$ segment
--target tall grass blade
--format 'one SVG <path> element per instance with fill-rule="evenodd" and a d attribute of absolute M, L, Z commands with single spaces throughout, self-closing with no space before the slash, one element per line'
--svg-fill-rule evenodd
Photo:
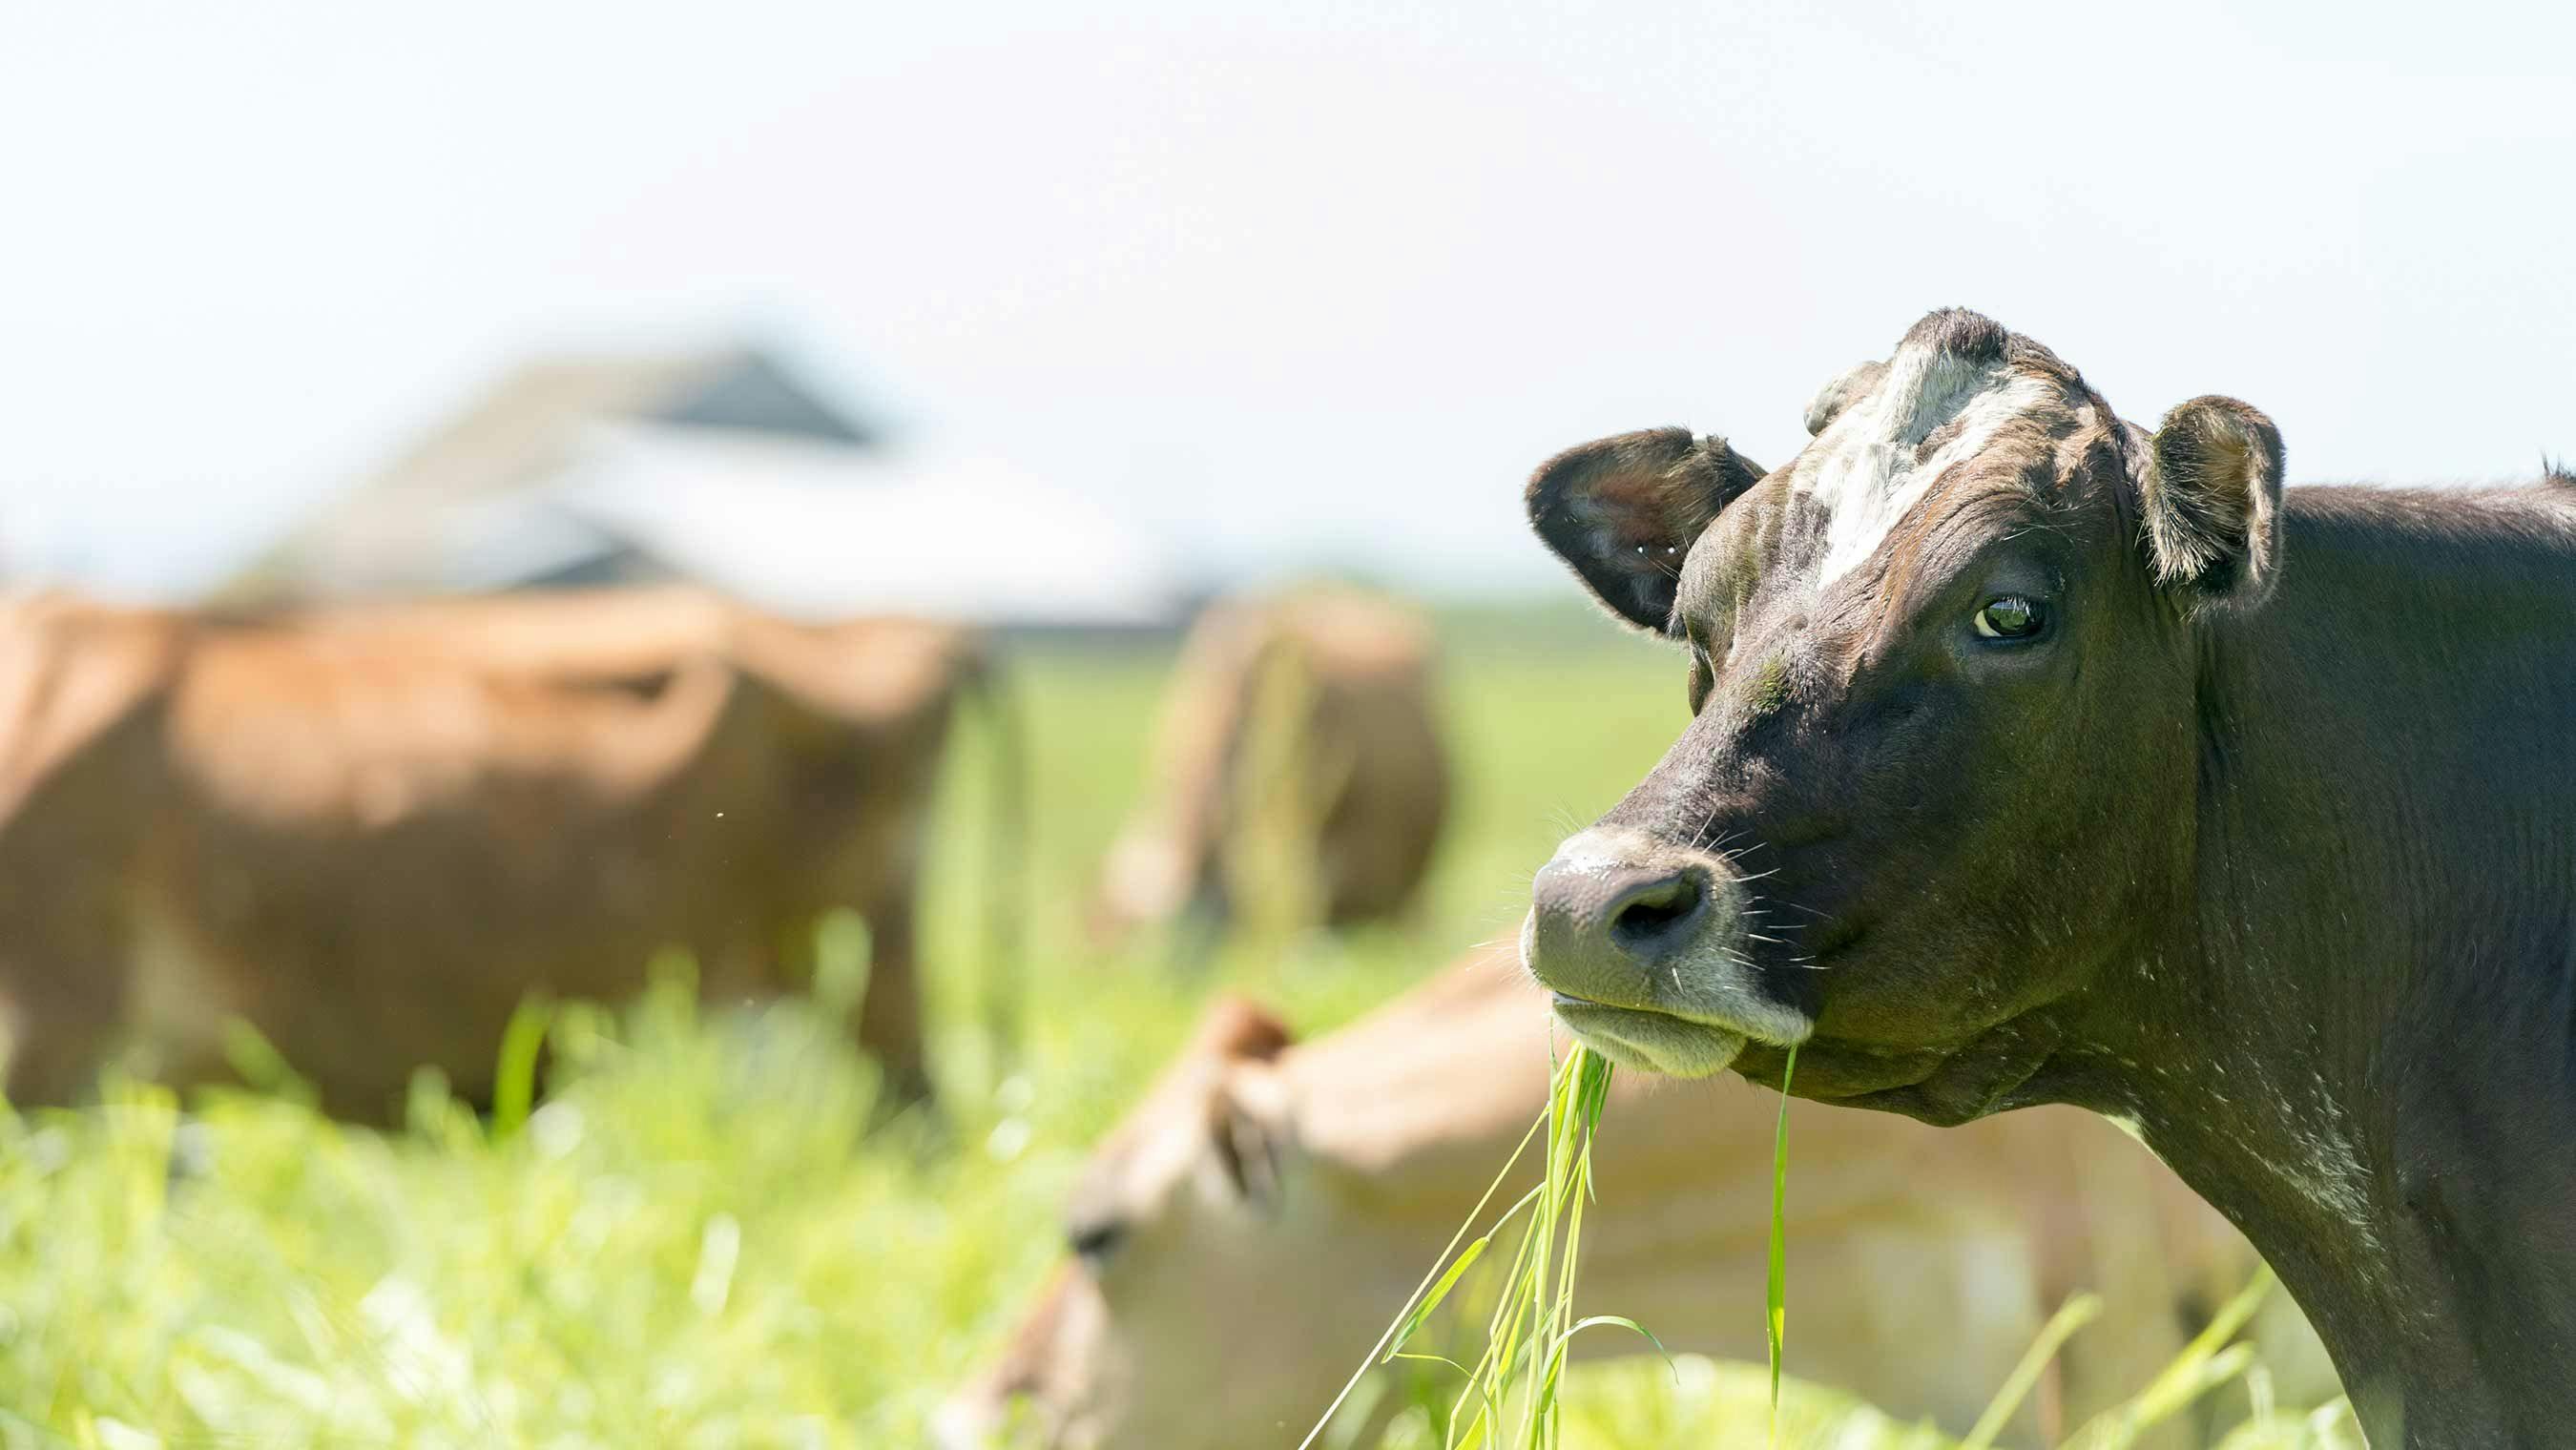
<path fill-rule="evenodd" d="M 1545 1110 L 1459 1230 L 1434 1266 L 1369 1356 L 1371 1366 L 1398 1358 L 1449 1363 L 1443 1356 L 1398 1353 L 1489 1250 L 1494 1235 L 1526 1206 L 1529 1212 L 1486 1325 L 1484 1349 L 1471 1367 L 1441 1431 L 1445 1450 L 1479 1450 L 1508 1444 L 1518 1450 L 1557 1450 L 1562 1427 L 1557 1398 L 1570 1338 L 1584 1329 L 1611 1323 L 1653 1337 L 1632 1321 L 1604 1315 L 1578 1320 L 1572 1308 L 1585 1212 L 1595 1193 L 1590 1150 L 1613 1074 L 1609 1061 L 1579 1045 L 1555 1065 Z M 1544 1128 L 1546 1147 L 1542 1181 L 1462 1253 L 1458 1249 L 1529 1144 Z M 1352 1391 L 1348 1384 L 1298 1450 L 1308 1450 Z"/>
<path fill-rule="evenodd" d="M 1546 1120 L 1542 1118 L 1527 1131 L 1470 1213 L 1406 1302 L 1408 1312 L 1414 1300 L 1428 1289 L 1440 1272 L 1439 1268 L 1459 1246 L 1510 1174 Z M 1380 1355 L 1392 1340 L 1403 1318 L 1401 1314 L 1363 1360 L 1299 1445 L 1297 1450 L 1310 1450 L 1369 1370 L 1380 1362 Z"/>
<path fill-rule="evenodd" d="M 552 1003 L 540 997 L 529 997 L 515 1009 L 505 1029 L 496 1066 L 490 1134 L 494 1142 L 502 1141 L 514 1136 L 526 1122 L 533 1102 L 538 1061 L 553 1014 Z"/>
<path fill-rule="evenodd" d="M 2075 1332 L 2098 1316 L 2105 1305 L 2099 1295 L 2084 1293 L 2071 1296 L 2047 1322 L 1957 1450 L 1988 1450 L 2063 1344 Z"/>
<path fill-rule="evenodd" d="M 1439 1306 L 1459 1280 L 1480 1257 L 1491 1242 L 1493 1234 L 1489 1233 L 1470 1243 L 1407 1316 L 1380 1363 L 1395 1355 Z"/>
<path fill-rule="evenodd" d="M 2203 1357 L 2186 1356 L 2159 1376 L 2152 1395 L 2142 1394 L 2117 1411 L 2091 1422 L 2065 1443 L 2077 1450 L 2127 1450 L 2149 1429 L 2188 1406 L 2200 1396 L 2241 1376 L 2253 1363 L 2253 1346 L 2237 1343 L 2216 1354 Z"/>
<path fill-rule="evenodd" d="M 1654 1334 L 1634 1319 L 1613 1315 L 1592 1315 L 1575 1322 L 1568 1329 L 1567 1338 L 1586 1329 L 1603 1326 L 1624 1328 L 1644 1338 L 1653 1346 L 1668 1368 L 1678 1376 L 1678 1367 L 1672 1359 L 1670 1352 Z"/>
<path fill-rule="evenodd" d="M 1780 1106 L 1775 1132 L 1774 1177 L 1766 1288 L 1766 1342 L 1769 1362 L 1770 1444 L 1776 1448 L 1778 1437 L 1780 1376 L 1785 1338 L 1785 1227 L 1786 1127 L 1797 1046 L 1791 1044 L 1784 1059 Z"/>
<path fill-rule="evenodd" d="M 2131 1444 L 2146 1430 L 2184 1408 L 2196 1398 L 2243 1373 L 2253 1363 L 2251 1346 L 2229 1344 L 2252 1316 L 2277 1281 L 2266 1265 L 2225 1305 L 2171 1363 L 2136 1396 L 2089 1421 L 2065 1442 L 2083 1450 L 2118 1450 Z"/>

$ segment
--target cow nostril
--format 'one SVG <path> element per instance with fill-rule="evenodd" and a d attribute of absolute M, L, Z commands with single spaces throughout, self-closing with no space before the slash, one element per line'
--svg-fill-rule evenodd
<path fill-rule="evenodd" d="M 1611 937 L 1629 952 L 1652 952 L 1668 948 L 1682 936 L 1703 905 L 1704 894 L 1696 872 L 1686 872 L 1632 889 L 1612 909 L 1610 924 Z"/>

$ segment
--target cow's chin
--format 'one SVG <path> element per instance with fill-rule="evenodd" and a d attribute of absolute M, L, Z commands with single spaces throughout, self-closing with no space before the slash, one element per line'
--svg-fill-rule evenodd
<path fill-rule="evenodd" d="M 1727 1069 L 1746 1046 L 1747 1038 L 1737 1031 L 1657 1013 L 1588 1002 L 1559 995 L 1554 1004 L 1555 1015 L 1578 1039 L 1619 1066 L 1679 1078 L 1707 1077 Z"/>

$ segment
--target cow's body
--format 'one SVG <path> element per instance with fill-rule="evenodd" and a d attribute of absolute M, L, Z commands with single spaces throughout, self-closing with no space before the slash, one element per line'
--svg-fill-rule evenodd
<path fill-rule="evenodd" d="M 1793 1043 L 1798 1091 L 1952 1123 L 2035 1102 L 2075 1102 L 2124 1119 L 2254 1240 L 2315 1321 L 2378 1445 L 2568 1444 L 2576 1421 L 2576 679 L 2576 480 L 2456 492 L 2280 487 L 2281 439 L 2259 412 L 2221 397 L 2183 403 L 2152 433 L 2122 422 L 2064 361 L 1982 318 L 1954 311 L 1924 319 L 1885 364 L 1862 367 L 1819 396 L 1809 448 L 1775 474 L 1677 430 L 1588 444 L 1543 468 L 1529 495 L 1540 530 L 1615 610 L 1691 646 L 1694 720 L 1660 767 L 1540 875 L 1527 943 L 1566 1020 L 1627 1060 L 1690 1074 L 1729 1066 L 1774 1082 Z"/>
<path fill-rule="evenodd" d="M 1025 1395 L 1050 1446 L 1177 1449 L 1296 1443 L 1384 1329 L 1543 1106 L 1551 1070 L 1541 999 L 1507 951 L 1488 951 L 1358 1023 L 1302 1046 L 1241 1003 L 1220 1007 L 1190 1054 L 1098 1152 L 1068 1219 L 1084 1258 L 1058 1273 L 999 1364 L 951 1404 L 943 1424 L 953 1444 L 973 1445 Z M 2072 1110 L 2033 1111 L 1949 1135 L 1887 1116 L 1807 1108 L 1792 1115 L 1788 1211 L 1789 1371 L 1851 1390 L 1898 1417 L 1929 1416 L 1957 1433 L 1976 1418 L 2057 1302 L 2085 1285 L 2105 1290 L 2109 1315 L 2072 1342 L 2047 1411 L 2060 1426 L 2139 1389 L 2180 1348 L 2191 1314 L 2241 1287 L 2256 1261 L 2240 1237 L 2117 1130 Z M 1635 1317 L 1672 1350 L 1761 1359 L 1775 1097 L 1737 1085 L 1678 1087 L 1624 1074 L 1602 1119 L 1595 1160 L 1598 1199 L 1586 1220 L 1580 1309 Z M 2332 1393 L 2294 1315 L 2278 1323 L 2289 1393 Z M 1577 1340 L 1578 1352 L 1639 1352 L 1638 1344 L 1599 1334 Z"/>
<path fill-rule="evenodd" d="M 2284 585 L 2261 609 L 2229 622 L 2209 653 L 2190 909 L 2153 943 L 2149 980 L 2115 994 L 2128 1021 L 2085 1042 L 2160 1071 L 2074 1055 L 2022 1094 L 2068 1098 L 2134 1116 L 2159 1151 L 2263 1245 L 2333 1348 L 2376 1445 L 2576 1444 L 2576 478 L 2515 490 L 2440 492 L 2306 487 L 2285 491 L 2281 518 Z"/>
<path fill-rule="evenodd" d="M 321 615 L 246 627 L 44 597 L 13 604 L 0 628 L 0 880 L 0 1006 L 7 1018 L 13 1099 L 71 1097 L 106 1054 L 127 1046 L 175 1081 L 219 1075 L 227 1020 L 247 1021 L 341 1113 L 382 1116 L 417 1065 L 436 1065 L 469 1098 L 488 1094 L 503 1026 L 531 992 L 614 999 L 632 992 L 657 949 L 689 948 L 710 996 L 769 994 L 796 980 L 819 913 L 849 905 L 870 920 L 874 957 L 858 1031 L 902 1092 L 925 1087 L 913 957 L 912 905 L 922 833 L 954 702 L 977 663 L 971 639 L 947 627 L 894 620 L 811 628 L 760 617 L 699 593 L 661 592 Z"/>
<path fill-rule="evenodd" d="M 1449 766 L 1436 706 L 1429 630 L 1418 614 L 1375 596 L 1344 589 L 1310 588 L 1273 597 L 1222 602 L 1207 609 L 1184 644 L 1157 726 L 1148 797 L 1117 842 L 1103 871 L 1097 917 L 1110 930 L 1194 914 L 1202 931 L 1220 930 L 1231 916 L 1254 832 L 1267 823 L 1288 839 L 1275 842 L 1306 909 L 1326 924 L 1344 925 L 1399 916 L 1417 897 L 1447 815 Z"/>

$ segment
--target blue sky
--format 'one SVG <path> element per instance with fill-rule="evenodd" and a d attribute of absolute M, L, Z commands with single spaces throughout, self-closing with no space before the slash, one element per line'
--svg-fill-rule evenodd
<path fill-rule="evenodd" d="M 0 5 L 0 562 L 140 595 L 203 584 L 531 348 L 773 334 L 922 440 L 992 452 L 1113 504 L 1212 570 L 1342 559 L 1442 588 L 1547 585 L 1553 569 L 1521 531 L 1515 491 L 1539 457 L 1598 433 L 1668 422 L 1724 433 L 1765 463 L 1793 452 L 1807 393 L 1939 304 L 1974 305 L 2056 347 L 2135 419 L 2205 391 L 2241 395 L 2282 424 L 2296 479 L 2491 479 L 2576 446 L 2576 11 L 2569 7 L 2103 6 L 1321 4 L 1226 13 L 1174 4 L 919 6 Z"/>

